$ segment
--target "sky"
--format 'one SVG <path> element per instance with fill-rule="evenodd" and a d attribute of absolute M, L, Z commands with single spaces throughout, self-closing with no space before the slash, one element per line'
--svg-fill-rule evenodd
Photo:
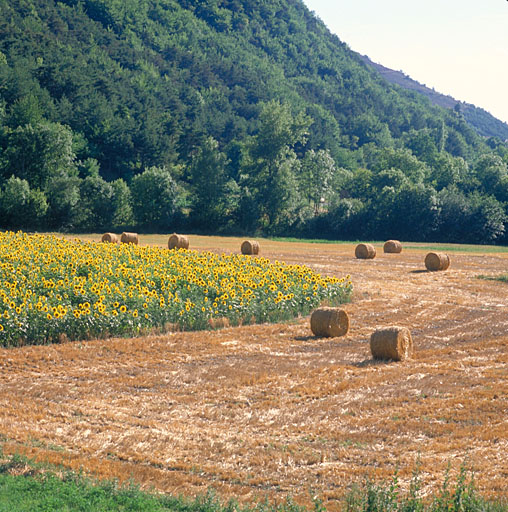
<path fill-rule="evenodd" d="M 375 62 L 404 73 L 413 79 L 439 92 L 482 108 L 501 120 L 508 123 L 508 0 L 302 0 L 326 24 L 330 31 L 334 33 L 353 50 L 367 56 Z"/>

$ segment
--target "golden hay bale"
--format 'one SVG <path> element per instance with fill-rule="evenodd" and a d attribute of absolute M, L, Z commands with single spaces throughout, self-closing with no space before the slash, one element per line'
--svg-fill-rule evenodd
<path fill-rule="evenodd" d="M 361 259 L 371 259 L 375 258 L 376 254 L 376 250 L 373 245 L 369 244 L 362 244 L 364 243 L 356 245 L 355 254 L 356 258 Z"/>
<path fill-rule="evenodd" d="M 386 253 L 401 253 L 402 251 L 402 245 L 400 241 L 396 240 L 390 240 L 386 241 L 383 248 L 385 254 Z"/>
<path fill-rule="evenodd" d="M 390 327 L 376 330 L 371 336 L 370 341 L 371 352 L 374 359 L 379 359 L 401 361 L 411 357 L 413 352 L 413 342 L 409 329 L 404 327 Z"/>
<path fill-rule="evenodd" d="M 242 243 L 241 248 L 241 253 L 245 255 L 255 255 L 259 254 L 259 243 L 256 241 L 254 241 L 247 240 Z"/>
<path fill-rule="evenodd" d="M 129 243 L 133 244 L 138 245 L 138 235 L 137 233 L 123 232 L 120 239 L 121 243 Z"/>
<path fill-rule="evenodd" d="M 101 240 L 102 242 L 111 243 L 118 243 L 119 241 L 118 236 L 114 233 L 104 233 Z"/>
<path fill-rule="evenodd" d="M 323 307 L 314 311 L 311 316 L 310 324 L 312 332 L 315 336 L 324 337 L 334 337 L 343 336 L 348 333 L 350 321 L 347 312 L 339 308 Z"/>
<path fill-rule="evenodd" d="M 432 271 L 447 270 L 450 265 L 450 259 L 448 255 L 444 253 L 435 253 L 431 252 L 426 255 L 425 260 L 425 265 L 428 270 Z"/>
<path fill-rule="evenodd" d="M 184 235 L 180 235 L 175 233 L 171 235 L 168 241 L 168 248 L 171 249 L 188 249 L 189 247 L 189 242 L 188 238 Z"/>

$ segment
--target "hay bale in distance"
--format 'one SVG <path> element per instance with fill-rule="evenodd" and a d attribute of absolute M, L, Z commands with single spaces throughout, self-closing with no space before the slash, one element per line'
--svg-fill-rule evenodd
<path fill-rule="evenodd" d="M 400 241 L 396 240 L 390 240 L 386 241 L 383 248 L 385 254 L 386 253 L 401 253 L 402 251 L 402 245 Z"/>
<path fill-rule="evenodd" d="M 374 246 L 370 244 L 365 244 L 361 243 L 356 246 L 355 250 L 355 254 L 356 258 L 361 259 L 371 259 L 375 258 L 376 254 L 376 250 Z"/>
<path fill-rule="evenodd" d="M 409 329 L 404 327 L 389 327 L 377 330 L 371 335 L 370 342 L 371 353 L 374 359 L 402 361 L 411 357 L 413 352 L 413 342 Z"/>
<path fill-rule="evenodd" d="M 314 311 L 311 316 L 310 324 L 312 332 L 315 336 L 324 337 L 337 337 L 346 335 L 348 333 L 350 323 L 348 313 L 342 309 L 327 307 L 323 307 Z"/>
<path fill-rule="evenodd" d="M 123 232 L 120 239 L 121 243 L 132 243 L 130 244 L 138 245 L 138 234 L 136 233 L 127 232 Z"/>
<path fill-rule="evenodd" d="M 109 243 L 119 243 L 119 241 L 118 236 L 114 233 L 104 233 L 101 239 L 102 242 Z"/>
<path fill-rule="evenodd" d="M 450 259 L 448 255 L 444 253 L 437 253 L 431 252 L 426 255 L 425 260 L 425 265 L 428 270 L 433 271 L 447 270 L 450 265 Z"/>
<path fill-rule="evenodd" d="M 184 235 L 182 235 L 174 233 L 175 234 L 171 235 L 168 241 L 168 248 L 171 249 L 188 249 L 189 247 L 189 242 L 188 238 Z"/>
<path fill-rule="evenodd" d="M 245 240 L 241 245 L 241 253 L 245 255 L 255 255 L 259 254 L 259 244 L 257 241 Z"/>

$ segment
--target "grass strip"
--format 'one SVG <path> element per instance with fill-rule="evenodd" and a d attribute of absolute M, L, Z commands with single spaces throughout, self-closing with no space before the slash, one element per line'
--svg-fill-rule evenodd
<path fill-rule="evenodd" d="M 508 246 L 461 244 L 435 243 L 431 242 L 426 243 L 403 242 L 403 249 L 427 250 L 431 251 L 450 252 L 483 253 L 508 253 Z M 281 242 L 294 243 L 326 244 L 331 245 L 348 245 L 362 243 L 368 243 L 377 246 L 383 246 L 386 241 L 372 240 L 355 240 L 346 241 L 319 239 L 303 239 L 292 237 L 270 237 L 269 240 Z"/>
<path fill-rule="evenodd" d="M 487 280 L 504 282 L 508 283 L 508 274 L 504 274 L 497 276 L 493 276 L 479 275 L 478 278 L 481 279 Z"/>
<path fill-rule="evenodd" d="M 133 511 L 216 512 L 307 512 L 307 508 L 296 504 L 289 496 L 283 503 L 271 504 L 265 501 L 250 507 L 241 507 L 234 499 L 224 504 L 212 490 L 194 500 L 141 491 L 137 485 L 120 486 L 114 481 L 98 482 L 72 472 L 37 463 L 18 455 L 3 458 L 0 446 L 0 511 L 18 512 L 37 511 L 70 511 L 97 512 Z M 473 475 L 468 479 L 468 472 L 463 464 L 453 489 L 450 485 L 448 474 L 440 491 L 431 500 L 420 497 L 420 483 L 418 471 L 414 474 L 408 491 L 402 491 L 396 473 L 390 482 L 373 483 L 368 480 L 350 490 L 341 504 L 341 510 L 349 512 L 391 511 L 400 512 L 506 512 L 508 504 L 506 500 L 489 501 L 480 496 L 475 489 Z M 326 512 L 326 507 L 318 497 L 313 497 L 314 512 Z"/>

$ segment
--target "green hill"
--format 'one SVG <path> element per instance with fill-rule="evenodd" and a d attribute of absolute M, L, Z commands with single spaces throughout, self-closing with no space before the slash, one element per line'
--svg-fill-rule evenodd
<path fill-rule="evenodd" d="M 48 229 L 120 229 L 125 226 L 143 230 L 198 229 L 204 231 L 262 232 L 306 235 L 318 229 L 322 236 L 362 238 L 370 234 L 418 238 L 449 238 L 464 241 L 499 241 L 504 237 L 507 147 L 501 140 L 480 138 L 460 113 L 435 106 L 420 94 L 391 85 L 334 35 L 298 0 L 0 0 L 0 223 L 3 228 Z M 473 234 L 456 225 L 480 211 L 489 212 Z M 453 223 L 439 194 L 452 196 L 461 214 Z M 415 203 L 409 215 L 393 213 L 403 195 Z"/>

